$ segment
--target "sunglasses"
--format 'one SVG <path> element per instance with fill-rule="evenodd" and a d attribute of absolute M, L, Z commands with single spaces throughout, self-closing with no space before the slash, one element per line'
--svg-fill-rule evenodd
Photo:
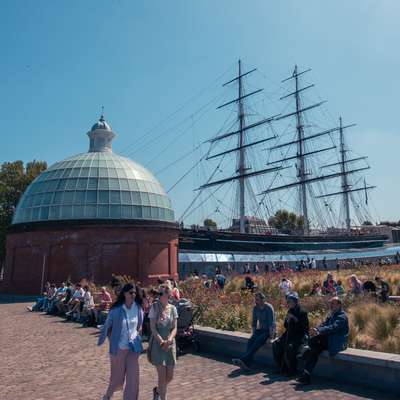
<path fill-rule="evenodd" d="M 134 295 L 137 293 L 134 291 L 129 291 L 129 294 Z"/>

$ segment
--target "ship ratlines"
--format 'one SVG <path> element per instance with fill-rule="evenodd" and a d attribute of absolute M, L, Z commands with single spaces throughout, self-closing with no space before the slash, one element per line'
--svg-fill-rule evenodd
<path fill-rule="evenodd" d="M 368 185 L 362 173 L 370 168 L 366 156 L 354 154 L 347 144 L 345 134 L 354 124 L 344 124 L 341 116 L 336 126 L 321 127 L 319 120 L 313 120 L 313 113 L 326 102 L 321 100 L 310 103 L 306 94 L 314 88 L 314 84 L 302 85 L 302 80 L 310 69 L 300 71 L 295 65 L 292 75 L 282 81 L 285 93 L 279 98 L 285 105 L 282 112 L 267 117 L 256 112 L 248 102 L 264 90 L 254 87 L 248 92 L 244 82 L 256 69 L 244 71 L 239 59 L 237 76 L 225 83 L 223 87 L 237 87 L 237 97 L 220 105 L 217 109 L 229 109 L 234 114 L 234 123 L 229 130 L 220 132 L 206 142 L 208 149 L 203 161 L 215 164 L 207 181 L 198 188 L 194 199 L 181 218 L 181 228 L 179 246 L 181 251 L 222 252 L 278 252 L 381 247 L 388 240 L 387 236 L 375 233 L 362 226 L 363 222 L 371 219 L 368 207 L 368 194 L 375 186 Z M 224 194 L 218 201 L 217 211 L 228 207 L 229 199 L 228 193 L 233 192 L 231 225 L 224 229 L 211 226 L 205 228 L 193 224 L 190 229 L 184 227 L 185 217 L 206 192 L 206 199 L 216 198 L 217 191 Z M 290 227 L 276 223 L 276 219 L 286 213 L 285 218 L 294 220 Z M 230 176 L 224 172 L 230 169 Z M 291 213 L 284 209 L 294 209 Z"/>

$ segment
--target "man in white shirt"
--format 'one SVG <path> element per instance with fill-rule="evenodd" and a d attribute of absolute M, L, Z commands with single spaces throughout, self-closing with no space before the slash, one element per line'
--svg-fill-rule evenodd
<path fill-rule="evenodd" d="M 66 313 L 67 316 L 71 315 L 75 312 L 79 310 L 81 302 L 83 302 L 84 291 L 80 283 L 75 284 L 75 290 L 68 304 L 70 310 Z"/>

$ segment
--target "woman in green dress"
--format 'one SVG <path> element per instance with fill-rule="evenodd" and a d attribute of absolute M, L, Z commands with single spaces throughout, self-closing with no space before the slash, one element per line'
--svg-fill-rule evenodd
<path fill-rule="evenodd" d="M 159 300 L 153 303 L 149 313 L 150 325 L 152 335 L 149 342 L 148 357 L 150 362 L 156 367 L 158 375 L 158 385 L 154 390 L 154 399 L 167 400 L 167 386 L 173 380 L 174 367 L 176 363 L 176 347 L 175 338 L 177 331 L 177 321 L 178 315 L 176 307 L 168 302 L 172 293 L 171 287 L 162 285 L 160 287 Z"/>

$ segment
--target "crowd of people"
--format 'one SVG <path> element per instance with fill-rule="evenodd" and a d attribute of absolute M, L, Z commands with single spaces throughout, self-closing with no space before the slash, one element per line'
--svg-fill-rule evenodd
<path fill-rule="evenodd" d="M 341 297 L 347 294 L 356 296 L 364 294 L 367 294 L 375 297 L 382 302 L 386 302 L 388 300 L 390 292 L 390 285 L 379 276 L 375 276 L 374 281 L 368 280 L 363 282 L 354 274 L 350 275 L 348 285 L 349 289 L 346 293 L 343 283 L 339 278 L 336 282 L 332 273 L 328 271 L 326 279 L 321 283 L 317 281 L 313 282 L 312 288 L 309 294 L 311 296 L 335 295 Z"/>
<path fill-rule="evenodd" d="M 44 289 L 43 295 L 38 298 L 34 305 L 27 309 L 32 312 L 44 312 L 51 315 L 58 315 L 81 323 L 85 326 L 97 326 L 100 330 L 98 344 L 102 345 L 108 337 L 111 366 L 110 381 L 103 400 L 111 399 L 115 391 L 124 389 L 123 400 L 137 400 L 139 396 L 139 367 L 138 358 L 143 351 L 142 338 L 147 337 L 149 344 L 147 351 L 147 357 L 151 364 L 155 366 L 158 376 L 158 381 L 153 390 L 153 400 L 167 400 L 167 387 L 172 380 L 176 361 L 176 347 L 177 321 L 178 315 L 176 305 L 181 298 L 178 283 L 173 277 L 167 280 L 158 279 L 157 287 L 147 291 L 139 286 L 131 283 L 124 283 L 113 275 L 111 282 L 112 292 L 108 291 L 106 287 L 102 287 L 100 291 L 92 293 L 90 286 L 79 283 L 64 282 L 59 285 L 47 282 Z M 105 315 L 104 322 L 99 318 L 100 314 Z"/>
<path fill-rule="evenodd" d="M 124 284 L 113 275 L 110 293 L 105 286 L 98 292 L 92 290 L 88 284 L 65 282 L 58 286 L 53 283 L 47 283 L 43 294 L 29 310 L 64 316 L 69 319 L 81 322 L 85 326 L 98 326 L 101 330 L 98 344 L 102 345 L 108 337 L 111 366 L 110 381 L 103 400 L 110 400 L 116 390 L 124 390 L 124 400 L 138 400 L 140 373 L 138 359 L 143 350 L 142 338 L 147 337 L 149 341 L 147 353 L 148 360 L 156 369 L 158 377 L 157 385 L 153 389 L 153 400 L 166 400 L 168 385 L 172 381 L 176 362 L 176 342 L 178 313 L 176 306 L 181 298 L 178 282 L 174 278 L 164 281 L 159 277 L 156 288 L 147 291 L 137 285 L 129 283 Z M 323 323 L 315 327 L 309 327 L 308 313 L 302 306 L 294 284 L 288 277 L 283 276 L 278 286 L 281 294 L 286 300 L 287 310 L 284 322 L 284 332 L 277 338 L 275 312 L 263 293 L 258 290 L 252 271 L 247 268 L 241 289 L 255 294 L 255 303 L 252 315 L 252 335 L 248 341 L 245 353 L 239 358 L 235 358 L 231 361 L 241 369 L 248 370 L 257 351 L 269 340 L 272 344 L 272 351 L 279 373 L 289 376 L 298 375 L 297 381 L 302 384 L 309 384 L 320 354 L 326 350 L 332 357 L 347 347 L 349 328 L 348 318 L 342 307 L 342 302 L 345 295 L 359 296 L 365 293 L 372 294 L 378 300 L 384 302 L 388 300 L 390 289 L 389 284 L 377 275 L 373 281 L 369 280 L 363 282 L 354 274 L 350 276 L 346 291 L 341 280 L 335 280 L 332 272 L 328 272 L 323 282 L 313 282 L 312 288 L 308 296 L 327 296 L 330 311 Z M 217 266 L 213 279 L 195 274 L 194 279 L 202 279 L 204 287 L 213 287 L 223 291 L 227 280 L 221 269 Z M 106 316 L 103 321 L 99 315 Z"/>
<path fill-rule="evenodd" d="M 89 285 L 79 283 L 73 284 L 70 282 L 63 282 L 57 287 L 55 283 L 46 282 L 43 294 L 39 297 L 34 305 L 27 308 L 30 311 L 41 311 L 51 315 L 65 316 L 66 318 L 80 322 L 85 326 L 96 326 L 101 320 L 100 316 L 102 312 L 107 312 L 112 304 L 112 298 L 106 287 L 102 287 L 100 291 L 93 293 Z"/>
<path fill-rule="evenodd" d="M 249 262 L 234 266 L 230 262 L 223 265 L 216 265 L 214 271 L 213 275 L 223 275 L 226 277 L 239 274 L 244 275 L 256 275 L 271 272 L 286 272 L 291 271 L 300 272 L 310 270 L 329 270 L 334 269 L 338 272 L 343 269 L 348 269 L 363 266 L 377 266 L 381 267 L 387 265 L 400 264 L 400 253 L 396 253 L 394 256 L 390 257 L 355 259 L 357 258 L 338 259 L 338 258 L 329 260 L 325 257 L 319 260 L 312 257 L 301 258 L 295 261 L 283 261 L 283 260 L 251 264 Z M 192 278 L 209 277 L 204 273 L 200 274 L 198 269 L 194 269 L 188 276 Z"/>

